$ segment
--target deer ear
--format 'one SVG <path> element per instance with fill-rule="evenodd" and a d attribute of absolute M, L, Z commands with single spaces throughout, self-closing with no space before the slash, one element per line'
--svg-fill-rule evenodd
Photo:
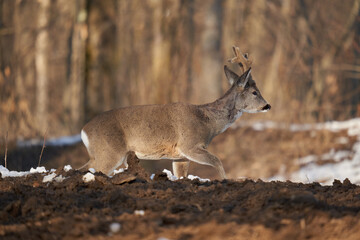
<path fill-rule="evenodd" d="M 225 64 L 224 66 L 224 71 L 227 78 L 230 84 L 231 85 L 232 85 L 238 80 L 239 76 L 228 68 Z"/>
<path fill-rule="evenodd" d="M 245 87 L 251 76 L 250 73 L 251 75 L 251 68 L 249 68 L 246 72 L 241 75 L 240 78 L 237 83 L 239 87 L 245 88 Z"/>

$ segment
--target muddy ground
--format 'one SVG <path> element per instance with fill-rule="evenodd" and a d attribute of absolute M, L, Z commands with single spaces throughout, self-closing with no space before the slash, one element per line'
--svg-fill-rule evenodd
<path fill-rule="evenodd" d="M 35 174 L 17 178 L 0 178 L 0 239 L 180 239 L 360 239 L 360 187 L 347 180 L 343 182 L 335 181 L 332 186 L 322 186 L 318 183 L 306 184 L 298 184 L 290 182 L 264 182 L 260 180 L 229 180 L 205 182 L 185 180 L 169 181 L 166 175 L 159 173 L 151 181 L 148 173 L 141 168 L 136 159 L 131 159 L 129 170 L 110 178 L 100 173 L 95 173 L 95 180 L 87 183 L 83 181 L 84 172 L 73 170 L 66 172 L 60 167 L 56 172 L 57 176 L 61 175 L 66 178 L 61 182 L 54 181 L 43 184 L 44 174 Z"/>

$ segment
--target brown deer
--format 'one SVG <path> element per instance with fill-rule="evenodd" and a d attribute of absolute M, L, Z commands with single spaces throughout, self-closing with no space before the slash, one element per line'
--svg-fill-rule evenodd
<path fill-rule="evenodd" d="M 238 63 L 242 71 L 242 76 L 237 75 L 225 65 L 224 69 L 226 77 L 231 85 L 230 89 L 220 98 L 211 103 L 200 105 L 195 105 L 184 103 L 174 103 L 162 105 L 148 105 L 124 107 L 105 112 L 97 116 L 84 126 L 81 132 L 81 138 L 87 149 L 91 159 L 86 165 L 109 175 L 118 167 L 125 162 L 130 152 L 134 152 L 139 159 L 150 160 L 168 159 L 172 160 L 174 174 L 178 177 L 186 177 L 190 161 L 214 167 L 222 179 L 227 178 L 221 161 L 215 156 L 206 150 L 213 138 L 224 131 L 241 116 L 243 112 L 251 113 L 264 112 L 270 110 L 271 106 L 264 100 L 251 75 L 251 63 L 247 54 L 243 55 L 237 47 L 233 47 L 235 57 L 228 61 L 232 63 Z"/>

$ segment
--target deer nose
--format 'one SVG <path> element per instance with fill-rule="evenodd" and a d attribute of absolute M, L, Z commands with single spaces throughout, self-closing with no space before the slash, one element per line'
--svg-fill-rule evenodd
<path fill-rule="evenodd" d="M 264 110 L 270 110 L 271 109 L 271 105 L 267 104 L 261 109 Z"/>

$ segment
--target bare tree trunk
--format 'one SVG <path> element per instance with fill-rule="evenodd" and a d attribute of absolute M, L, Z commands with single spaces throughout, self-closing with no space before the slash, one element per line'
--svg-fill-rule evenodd
<path fill-rule="evenodd" d="M 72 49 L 70 49 L 71 53 L 71 61 L 70 68 L 71 66 L 70 82 L 68 88 L 68 90 L 70 93 L 71 104 L 70 109 L 71 122 L 74 130 L 73 131 L 74 133 L 80 130 L 84 120 L 84 89 L 85 67 L 85 48 L 86 40 L 88 36 L 88 31 L 86 21 L 87 16 L 86 7 L 86 0 L 77 0 L 76 4 L 77 8 L 74 15 L 76 19 L 73 27 L 72 38 Z"/>
<path fill-rule="evenodd" d="M 333 111 L 319 111 L 319 108 L 325 106 L 331 106 L 332 99 L 328 99 L 324 93 L 328 92 L 325 90 L 326 83 L 326 79 L 330 71 L 333 64 L 334 60 L 343 48 L 344 43 L 348 41 L 352 36 L 353 29 L 356 24 L 356 18 L 358 15 L 360 8 L 360 0 L 354 0 L 353 5 L 347 19 L 346 23 L 338 37 L 336 42 L 332 44 L 330 48 L 326 49 L 323 49 L 323 53 L 320 58 L 314 60 L 313 69 L 313 86 L 308 96 L 308 102 L 312 103 L 316 108 L 316 117 L 318 121 L 331 120 L 334 118 Z"/>
<path fill-rule="evenodd" d="M 12 119 L 16 123 L 12 131 L 9 129 L 9 133 L 19 134 L 22 136 L 33 136 L 38 132 L 37 129 L 38 125 L 33 113 L 36 112 L 36 95 L 34 94 L 36 91 L 36 85 L 34 81 L 36 75 L 34 59 L 34 51 L 36 38 L 34 33 L 36 28 L 36 26 L 28 20 L 26 22 L 26 12 L 30 9 L 36 12 L 38 7 L 38 3 L 31 1 L 24 5 L 21 0 L 17 0 L 14 7 L 14 50 L 13 54 L 14 62 L 14 70 L 13 68 L 15 87 L 14 92 L 16 104 L 16 118 Z"/>
<path fill-rule="evenodd" d="M 155 36 L 154 31 L 155 16 L 163 17 L 154 13 L 154 5 L 161 7 L 161 4 L 157 1 L 143 1 L 135 0 L 131 1 L 126 0 L 117 2 L 117 18 L 116 45 L 117 73 L 116 90 L 117 106 L 125 106 L 133 104 L 143 104 L 160 103 L 164 97 L 163 92 L 157 87 L 163 88 L 164 86 L 160 84 L 163 74 L 156 73 L 159 78 L 154 79 L 155 71 L 154 64 L 157 64 L 156 61 L 163 61 L 160 59 L 154 59 L 154 52 L 157 52 L 153 49 Z M 162 35 L 157 39 L 162 41 Z M 165 64 L 162 68 L 168 68 Z M 128 14 L 130 12 L 133 14 Z"/>
<path fill-rule="evenodd" d="M 246 41 L 248 44 L 249 49 L 251 49 L 251 56 L 257 61 L 259 61 L 255 59 L 260 59 L 264 57 L 264 53 L 255 49 L 262 49 L 264 44 L 264 40 L 266 37 L 266 24 L 267 19 L 265 19 L 265 15 L 267 7 L 267 0 L 255 0 L 250 3 L 249 9 L 251 13 L 249 15 L 246 20 L 244 32 L 246 32 Z"/>
<path fill-rule="evenodd" d="M 218 0 L 214 0 L 210 2 L 201 2 L 204 9 L 202 13 L 199 17 L 203 25 L 197 25 L 197 27 L 203 31 L 195 30 L 200 32 L 199 47 L 195 50 L 194 57 L 195 58 L 194 62 L 200 62 L 199 69 L 194 70 L 193 74 L 196 74 L 193 78 L 197 80 L 193 82 L 194 93 L 192 101 L 196 103 L 205 103 L 213 100 L 221 95 L 221 85 L 222 68 L 218 68 L 222 65 L 221 43 L 222 35 L 222 1 Z M 195 70 L 198 71 L 197 75 Z"/>
<path fill-rule="evenodd" d="M 281 61 L 283 57 L 283 53 L 285 49 L 284 47 L 286 39 L 287 25 L 291 19 L 289 18 L 289 14 L 291 10 L 292 1 L 283 1 L 281 7 L 281 16 L 283 20 L 282 25 L 277 28 L 275 48 L 272 54 L 270 62 L 268 66 L 267 74 L 264 83 L 264 94 L 267 96 L 271 96 L 274 92 L 278 93 L 270 100 L 278 107 L 273 109 L 274 112 L 282 108 L 281 104 L 284 102 L 283 95 L 284 90 L 280 89 L 286 85 L 282 84 L 279 78 L 279 73 L 281 65 Z"/>
<path fill-rule="evenodd" d="M 10 130 L 13 133 L 12 129 L 18 127 L 18 124 L 16 120 L 15 93 L 15 84 L 14 77 L 15 79 L 14 64 L 14 56 L 13 52 L 14 48 L 14 21 L 15 1 L 7 2 L 0 0 L 0 104 L 0 122 L 1 126 L 0 131 L 0 143 L 1 145 L 3 135 L 4 137 L 6 132 Z M 13 134 L 10 134 L 9 139 L 17 137 Z"/>
<path fill-rule="evenodd" d="M 153 10 L 153 17 L 152 15 L 153 22 L 153 26 L 152 33 L 154 36 L 151 55 L 152 55 L 152 73 L 153 85 L 152 83 L 153 90 L 150 95 L 152 96 L 151 98 L 154 102 L 152 103 L 163 103 L 169 101 L 167 93 L 171 92 L 170 90 L 171 84 L 164 84 L 166 78 L 171 75 L 169 63 L 171 62 L 170 56 L 171 42 L 168 41 L 164 35 L 165 34 L 162 28 L 164 24 L 162 20 L 163 12 L 163 5 L 164 1 L 152 1 L 151 7 Z M 168 81 L 172 81 L 169 78 Z"/>
<path fill-rule="evenodd" d="M 171 86 L 169 93 L 169 99 L 173 102 L 184 101 L 188 101 L 193 93 L 192 85 L 193 79 L 193 54 L 195 42 L 194 21 L 194 16 L 195 2 L 191 0 L 179 1 L 179 4 L 171 7 L 171 12 L 176 14 L 172 14 L 172 19 L 166 24 L 165 20 L 163 25 L 167 26 L 168 38 L 169 44 L 171 44 L 170 55 L 171 60 L 170 63 L 170 75 L 173 76 L 171 80 Z"/>
<path fill-rule="evenodd" d="M 35 55 L 36 77 L 36 117 L 38 129 L 41 132 L 47 128 L 48 120 L 47 121 L 48 115 L 47 109 L 48 107 L 48 62 L 47 55 L 49 50 L 48 46 L 49 40 L 48 32 L 50 0 L 39 0 L 39 7 L 38 20 L 37 24 L 38 32 L 35 44 Z"/>
<path fill-rule="evenodd" d="M 85 101 L 85 108 L 87 120 L 101 112 L 115 107 L 119 97 L 116 91 L 119 86 L 116 81 L 118 77 L 117 74 L 117 69 L 124 67 L 119 64 L 117 53 L 117 48 L 121 43 L 121 41 L 117 41 L 117 25 L 122 23 L 118 18 L 124 18 L 130 14 L 126 13 L 118 12 L 118 5 L 127 4 L 128 1 L 118 1 L 110 0 L 106 1 L 98 0 L 88 1 L 88 26 L 89 36 L 87 40 L 86 55 L 86 63 L 87 73 L 85 87 L 84 91 L 86 92 Z M 124 84 L 121 88 L 127 88 Z"/>

